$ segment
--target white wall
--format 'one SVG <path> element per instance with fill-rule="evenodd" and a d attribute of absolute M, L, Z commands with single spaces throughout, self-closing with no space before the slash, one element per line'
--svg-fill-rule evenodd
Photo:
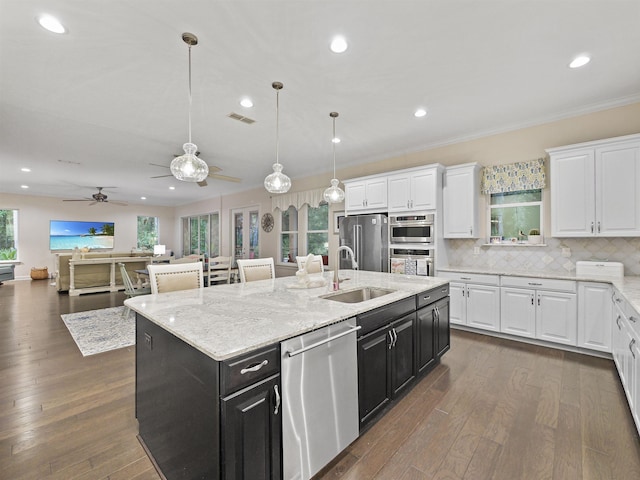
<path fill-rule="evenodd" d="M 55 270 L 55 254 L 49 250 L 49 220 L 105 221 L 114 222 L 115 235 L 113 252 L 130 252 L 137 244 L 137 215 L 154 216 L 159 217 L 160 243 L 166 244 L 168 248 L 176 249 L 179 237 L 176 233 L 173 208 L 165 207 L 150 207 L 139 205 L 119 206 L 106 203 L 89 206 L 88 203 L 74 202 L 64 202 L 58 198 L 18 195 L 0 194 L 0 209 L 15 209 L 19 210 L 18 225 L 18 263 L 15 270 L 15 278 L 29 278 L 31 267 L 47 267 L 50 273 Z"/>

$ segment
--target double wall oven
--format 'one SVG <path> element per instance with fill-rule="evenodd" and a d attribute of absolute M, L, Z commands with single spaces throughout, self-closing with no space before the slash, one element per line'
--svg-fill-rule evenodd
<path fill-rule="evenodd" d="M 389 236 L 390 240 L 389 251 L 390 272 L 411 275 L 434 276 L 435 255 L 434 246 L 435 237 L 434 214 L 425 213 L 412 215 L 392 216 L 389 223 L 390 232 Z"/>

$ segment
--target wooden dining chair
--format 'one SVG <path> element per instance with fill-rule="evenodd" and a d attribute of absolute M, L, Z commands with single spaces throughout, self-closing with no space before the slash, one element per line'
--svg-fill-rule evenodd
<path fill-rule="evenodd" d="M 271 279 L 275 278 L 275 272 L 274 261 L 272 257 L 267 258 L 251 259 L 238 259 L 237 262 L 241 283 L 249 282 L 258 280 Z"/>
<path fill-rule="evenodd" d="M 138 287 L 134 285 L 126 270 L 126 267 L 124 263 L 119 263 L 120 271 L 123 283 L 125 287 L 125 293 L 129 299 L 130 298 L 141 295 L 146 295 L 151 293 L 151 286 L 142 286 Z M 125 305 L 125 308 L 123 312 L 123 317 L 127 317 L 131 309 Z"/>
<path fill-rule="evenodd" d="M 192 289 L 203 289 L 204 285 L 203 267 L 203 263 L 198 261 L 193 263 L 165 264 L 152 264 L 148 265 L 149 277 L 152 294 L 163 293 L 173 291 Z"/>
<path fill-rule="evenodd" d="M 208 276 L 209 286 L 222 283 L 230 284 L 231 274 L 231 268 L 232 258 L 227 256 L 218 256 L 209 259 L 209 265 Z"/>
<path fill-rule="evenodd" d="M 313 255 L 311 262 L 307 267 L 307 273 L 320 273 L 324 272 L 323 259 L 321 255 Z M 296 256 L 296 261 L 298 266 L 298 270 L 302 270 L 305 266 L 308 260 L 308 256 Z"/>

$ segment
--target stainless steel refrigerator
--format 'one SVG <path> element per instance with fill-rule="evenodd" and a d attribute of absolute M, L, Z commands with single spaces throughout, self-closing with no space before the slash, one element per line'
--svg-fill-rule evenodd
<path fill-rule="evenodd" d="M 389 252 L 388 243 L 389 233 L 387 216 L 383 214 L 362 215 L 342 217 L 339 221 L 339 234 L 340 246 L 345 245 L 351 248 L 355 254 L 359 269 L 368 271 L 389 272 L 389 266 L 388 258 Z M 340 254 L 340 269 L 351 269 L 351 260 L 343 249 Z"/>

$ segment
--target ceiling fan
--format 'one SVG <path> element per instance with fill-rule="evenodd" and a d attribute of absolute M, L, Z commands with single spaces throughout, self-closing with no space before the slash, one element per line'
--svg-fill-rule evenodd
<path fill-rule="evenodd" d="M 62 201 L 87 201 L 92 202 L 88 205 L 93 205 L 97 203 L 111 203 L 117 205 L 127 206 L 127 203 L 115 201 L 109 201 L 107 195 L 102 193 L 103 188 L 118 188 L 116 187 L 94 187 L 98 189 L 98 192 L 93 194 L 92 198 L 78 199 L 66 199 Z"/>
<path fill-rule="evenodd" d="M 216 173 L 222 170 L 220 167 L 214 166 L 209 166 L 209 172 L 208 177 L 214 179 L 239 183 L 242 179 L 235 177 L 223 175 Z M 163 175 L 153 176 L 149 178 L 156 178 L 173 177 L 172 173 L 167 175 Z M 163 165 L 152 163 L 150 165 L 156 166 L 169 169 L 171 167 L 168 165 Z M 196 183 L 201 187 L 208 186 L 206 180 Z M 199 156 L 201 152 L 196 152 L 195 155 Z M 174 155 L 175 158 L 181 155 Z"/>

